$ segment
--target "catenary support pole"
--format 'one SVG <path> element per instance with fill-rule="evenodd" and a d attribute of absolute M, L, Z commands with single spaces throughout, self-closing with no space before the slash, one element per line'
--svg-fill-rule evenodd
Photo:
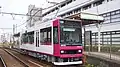
<path fill-rule="evenodd" d="M 15 39 L 14 41 L 14 39 L 15 29 L 15 25 L 13 23 L 13 43 L 12 48 L 14 44 Z"/>

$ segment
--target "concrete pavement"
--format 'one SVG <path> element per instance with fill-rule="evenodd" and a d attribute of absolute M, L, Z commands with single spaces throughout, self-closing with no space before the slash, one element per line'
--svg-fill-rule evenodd
<path fill-rule="evenodd" d="M 112 62 L 119 64 L 120 64 L 120 55 L 111 54 L 109 53 L 97 52 L 85 52 L 83 53 L 89 56 L 90 56 L 104 60 Z"/>

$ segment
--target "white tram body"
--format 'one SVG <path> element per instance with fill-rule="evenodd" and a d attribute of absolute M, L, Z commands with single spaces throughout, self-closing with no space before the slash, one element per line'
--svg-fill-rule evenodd
<path fill-rule="evenodd" d="M 80 64 L 84 63 L 82 61 L 82 55 L 83 57 L 82 53 L 83 49 L 82 44 L 82 30 L 81 30 L 82 28 L 81 21 L 77 20 L 69 19 L 53 19 L 55 20 L 51 20 L 46 22 L 42 22 L 38 24 L 33 27 L 32 27 L 25 31 L 20 33 L 19 41 L 20 41 L 19 47 L 21 51 L 22 52 L 26 54 L 30 55 L 34 57 L 36 57 L 42 60 L 47 60 L 45 61 L 51 62 L 56 65 L 69 65 L 76 64 Z"/>
<path fill-rule="evenodd" d="M 48 28 L 51 27 L 52 28 L 52 23 L 51 23 L 52 20 L 48 22 L 43 22 L 43 23 L 41 23 L 35 26 L 35 27 L 33 27 L 27 30 L 26 32 L 30 33 L 29 32 L 33 32 L 33 33 L 36 33 L 34 34 L 34 43 L 22 43 L 22 45 L 20 45 L 20 47 L 22 49 L 30 50 L 30 51 L 42 52 L 42 53 L 50 54 L 53 55 L 53 44 L 50 45 L 40 45 L 40 43 L 39 42 L 36 42 L 36 40 L 41 40 L 41 38 L 40 38 L 40 29 Z M 38 44 L 39 44 L 39 47 L 38 47 Z M 38 38 L 35 37 L 38 37 Z M 25 31 L 24 32 L 25 33 Z M 21 35 L 22 36 L 22 35 Z M 39 38 L 39 39 L 38 39 Z"/>

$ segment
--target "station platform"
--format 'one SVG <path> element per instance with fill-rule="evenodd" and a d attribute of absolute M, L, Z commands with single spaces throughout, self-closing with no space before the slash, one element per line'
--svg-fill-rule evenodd
<path fill-rule="evenodd" d="M 120 64 L 120 55 L 113 54 L 100 52 L 84 52 L 84 55 L 85 53 L 88 57 L 89 56 L 101 59 L 107 61 L 115 63 Z"/>

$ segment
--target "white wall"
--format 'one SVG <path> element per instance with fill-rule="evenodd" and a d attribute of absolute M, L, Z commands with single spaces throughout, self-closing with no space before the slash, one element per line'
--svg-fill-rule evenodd
<path fill-rule="evenodd" d="M 120 30 L 120 23 L 118 22 L 114 23 L 102 24 L 101 28 L 101 32 L 107 31 L 111 31 Z M 98 32 L 97 28 L 94 24 L 94 26 L 86 26 L 86 29 L 87 31 L 92 30 L 92 32 Z"/>
<path fill-rule="evenodd" d="M 96 7 L 93 7 L 83 11 L 84 12 L 95 14 L 101 14 L 112 11 L 119 9 L 120 9 L 120 0 L 115 0 L 107 2 L 107 0 L 104 2 L 104 3 Z M 68 5 L 61 8 L 60 9 L 58 13 L 58 15 L 62 14 L 69 11 L 84 5 L 91 2 L 96 1 L 94 0 L 77 0 L 69 4 Z M 120 30 L 119 26 L 120 26 L 119 22 L 115 23 L 103 24 L 101 30 L 102 31 L 109 31 L 116 30 Z M 86 30 L 92 30 L 93 32 L 97 32 L 97 30 L 96 26 L 90 26 L 89 28 L 88 26 Z M 45 18 L 54 17 L 56 12 L 52 12 L 54 13 L 51 13 L 48 15 L 43 18 Z M 97 10 L 98 8 L 98 12 Z"/>
<path fill-rule="evenodd" d="M 95 7 L 85 10 L 84 11 L 84 12 L 96 14 L 101 14 L 104 13 L 112 11 L 119 9 L 120 9 L 120 0 L 112 0 L 114 1 L 107 2 L 98 6 L 99 7 Z M 97 13 L 97 9 L 98 9 L 98 13 Z"/>

